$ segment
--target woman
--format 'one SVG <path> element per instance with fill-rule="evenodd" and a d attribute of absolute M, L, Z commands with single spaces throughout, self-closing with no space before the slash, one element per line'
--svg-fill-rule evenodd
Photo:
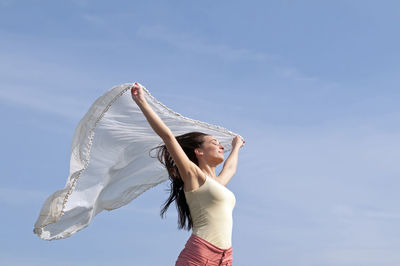
<path fill-rule="evenodd" d="M 162 139 L 165 144 L 158 147 L 158 158 L 167 168 L 171 182 L 170 195 L 161 211 L 161 215 L 164 215 L 170 204 L 176 200 L 179 217 L 179 228 L 193 229 L 192 234 L 176 261 L 176 266 L 189 265 L 232 265 L 232 248 L 231 244 L 232 224 L 232 213 L 235 203 L 235 195 L 225 187 L 236 171 L 239 151 L 245 141 L 238 136 L 233 139 L 231 153 L 225 162 L 222 172 L 217 176 L 215 172 L 216 167 L 224 161 L 224 147 L 212 136 L 199 132 L 192 132 L 175 137 L 171 131 L 151 108 L 146 101 L 142 87 L 136 82 L 131 90 L 132 97 L 142 111 L 152 128 Z"/>

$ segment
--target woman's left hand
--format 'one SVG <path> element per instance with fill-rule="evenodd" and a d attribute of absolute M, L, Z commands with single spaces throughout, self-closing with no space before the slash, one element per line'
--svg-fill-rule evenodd
<path fill-rule="evenodd" d="M 232 141 L 232 146 L 233 148 L 237 146 L 240 148 L 240 147 L 244 146 L 245 140 L 240 137 L 238 134 L 237 137 L 236 135 Z"/>

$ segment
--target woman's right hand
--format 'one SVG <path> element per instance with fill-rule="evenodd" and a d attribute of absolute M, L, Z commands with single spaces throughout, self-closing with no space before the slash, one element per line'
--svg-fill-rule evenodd
<path fill-rule="evenodd" d="M 143 86 L 136 82 L 135 82 L 131 89 L 131 92 L 132 98 L 137 104 L 146 102 L 146 100 L 144 94 L 145 93 L 142 87 Z"/>

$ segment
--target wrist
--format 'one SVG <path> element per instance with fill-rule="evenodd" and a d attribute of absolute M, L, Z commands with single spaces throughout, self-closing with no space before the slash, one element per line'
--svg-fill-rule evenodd
<path fill-rule="evenodd" d="M 240 146 L 238 145 L 234 145 L 232 148 L 232 150 L 239 150 L 240 148 Z"/>
<path fill-rule="evenodd" d="M 148 104 L 146 100 L 144 99 L 142 100 L 138 99 L 135 101 L 139 107 L 146 107 Z"/>

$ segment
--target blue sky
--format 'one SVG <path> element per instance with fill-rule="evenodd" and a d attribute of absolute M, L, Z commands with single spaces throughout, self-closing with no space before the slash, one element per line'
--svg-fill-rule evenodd
<path fill-rule="evenodd" d="M 222 126 L 245 137 L 246 145 L 240 150 L 238 170 L 228 186 L 236 195 L 237 201 L 234 213 L 233 245 L 235 265 L 314 266 L 398 266 L 400 262 L 400 209 L 398 205 L 400 138 L 400 57 L 399 46 L 400 3 L 396 1 L 149 1 L 22 1 L 0 0 L 0 110 L 2 114 L 2 137 L 0 200 L 2 212 L 0 239 L 0 265 L 173 265 L 190 232 L 177 230 L 177 213 L 171 207 L 165 220 L 157 215 L 167 195 L 166 182 L 150 190 L 119 210 L 99 213 L 88 227 L 65 240 L 43 241 L 31 232 L 45 198 L 64 186 L 68 176 L 70 147 L 75 127 L 94 101 L 114 85 L 137 81 L 144 85 L 153 96 L 173 110 L 191 118 Z"/>

